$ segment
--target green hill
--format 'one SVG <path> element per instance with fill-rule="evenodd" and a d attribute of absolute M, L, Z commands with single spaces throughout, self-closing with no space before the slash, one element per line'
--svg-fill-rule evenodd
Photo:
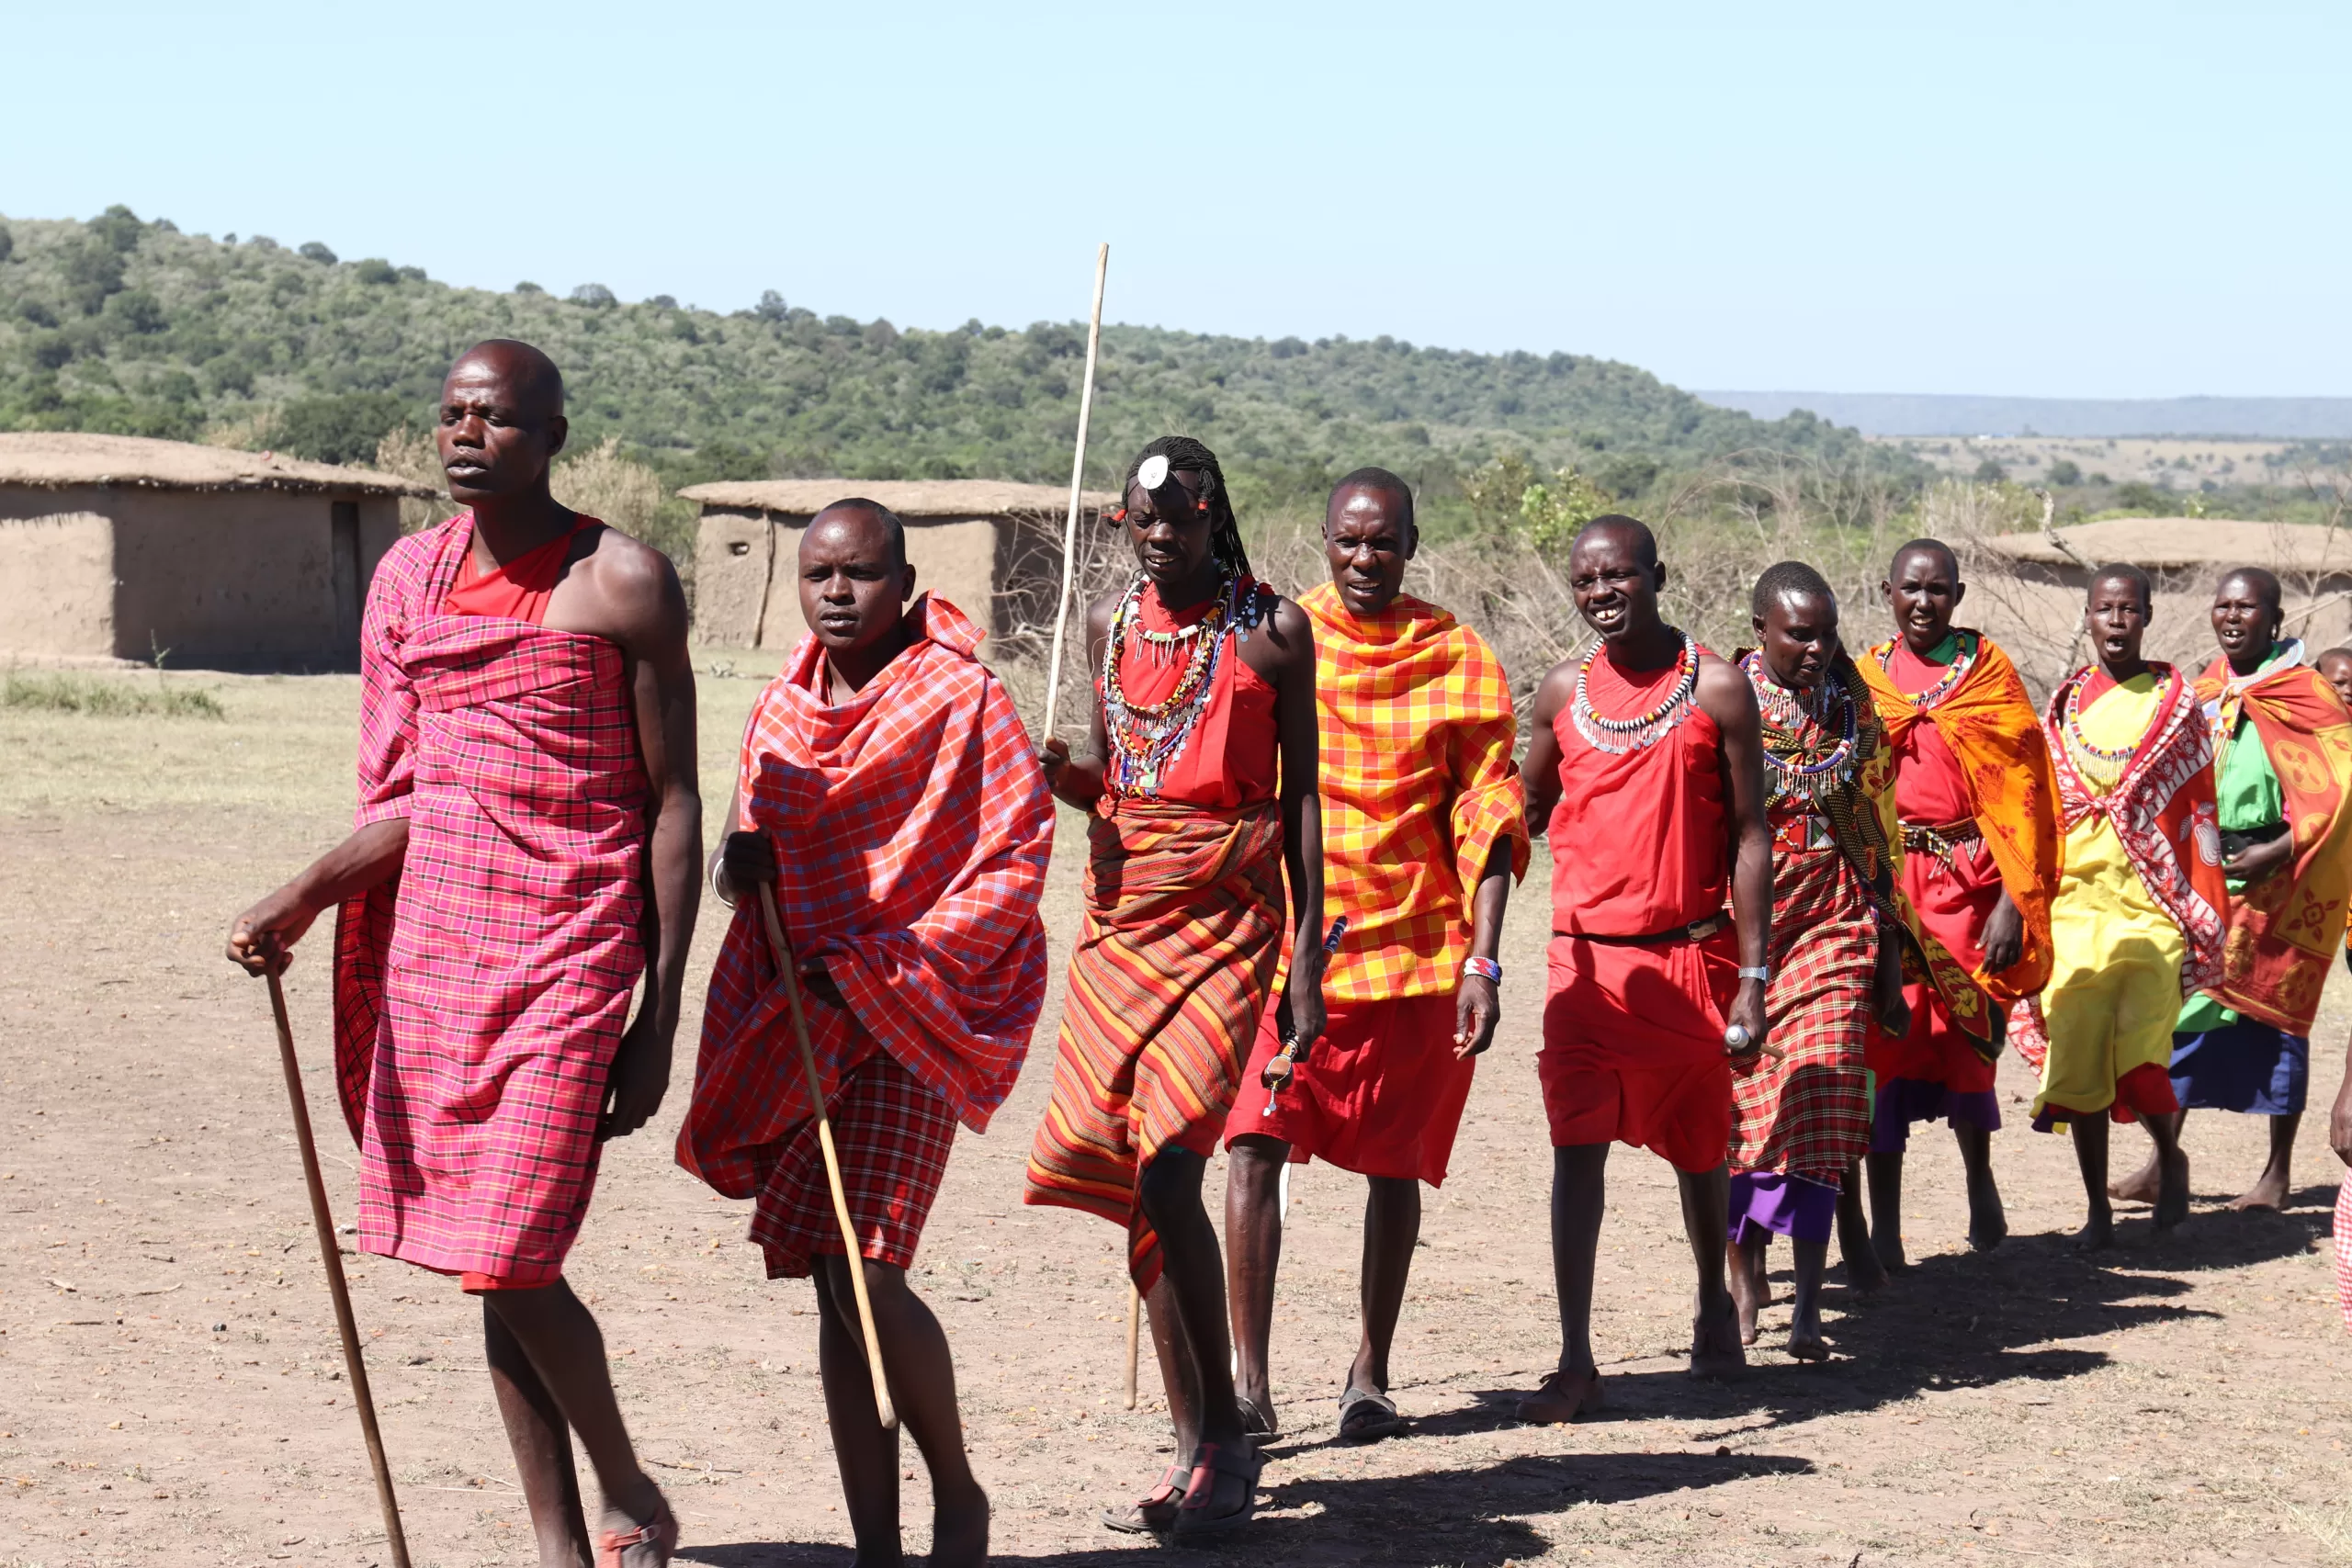
<path fill-rule="evenodd" d="M 0 428 L 88 429 L 271 446 L 325 460 L 365 460 L 392 425 L 427 423 L 442 371 L 458 350 L 484 335 L 517 335 L 546 348 L 567 371 L 577 444 L 616 435 L 677 484 L 702 478 L 838 474 L 865 477 L 988 477 L 1066 483 L 1084 348 L 1082 327 L 1045 321 L 1018 332 L 978 323 L 938 333 L 819 315 L 769 294 L 756 310 L 725 314 L 682 308 L 666 297 L 627 304 L 592 285 L 561 299 L 526 284 L 504 293 L 451 287 L 379 258 L 344 262 L 315 242 L 292 250 L 263 237 L 220 243 L 116 208 L 94 220 L 0 220 Z M 1108 482 L 1140 442 L 1170 429 L 1198 434 L 1219 450 L 1237 483 L 1257 501 L 1303 500 L 1356 464 L 1377 461 L 1405 472 L 1442 505 L 1462 474 L 1509 450 L 1547 467 L 1573 462 L 1619 497 L 1638 498 L 1672 472 L 1755 446 L 1885 466 L 1855 434 L 1803 414 L 1770 422 L 1706 405 L 1632 366 L 1580 355 L 1476 355 L 1379 340 L 1261 341 L 1116 325 L 1105 329 L 1089 479 Z"/>

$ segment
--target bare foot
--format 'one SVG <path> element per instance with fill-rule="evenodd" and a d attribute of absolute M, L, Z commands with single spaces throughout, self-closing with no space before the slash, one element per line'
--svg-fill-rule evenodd
<path fill-rule="evenodd" d="M 2109 1183 L 2109 1193 L 2113 1200 L 2152 1204 L 2156 1202 L 2160 1194 L 2161 1176 L 2158 1157 L 2152 1153 L 2145 1164 L 2129 1177 Z"/>
<path fill-rule="evenodd" d="M 2232 1211 L 2261 1210 L 2282 1212 L 2289 1206 L 2290 1173 L 2285 1170 L 2266 1168 L 2255 1185 L 2245 1193 L 2229 1202 L 2226 1207 Z"/>
<path fill-rule="evenodd" d="M 2188 1216 L 2190 1199 L 2188 1157 L 2184 1150 L 2175 1149 L 2172 1158 L 2164 1162 L 2159 1193 L 2155 1204 L 2154 1223 L 2158 1231 L 2169 1230 L 2180 1224 Z"/>
<path fill-rule="evenodd" d="M 928 1561 L 939 1568 L 978 1568 L 988 1562 L 990 1517 L 990 1503 L 985 1492 L 975 1483 L 965 1497 L 935 1500 L 932 1548 Z"/>
<path fill-rule="evenodd" d="M 1521 1400 L 1517 1407 L 1517 1419 L 1532 1424 L 1563 1424 L 1576 1420 L 1580 1416 L 1602 1407 L 1601 1381 L 1596 1368 L 1577 1374 L 1560 1370 L 1547 1376 L 1535 1393 Z"/>
<path fill-rule="evenodd" d="M 2004 1208 L 1997 1186 L 1988 1172 L 1981 1182 L 1972 1180 L 1969 1184 L 1971 1221 L 1968 1237 L 1971 1247 L 1977 1251 L 1989 1251 L 2000 1246 L 2007 1238 L 2008 1233 Z"/>
<path fill-rule="evenodd" d="M 1823 1362 L 1830 1359 L 1830 1351 L 1826 1342 L 1817 1333 L 1802 1337 L 1792 1332 L 1786 1345 L 1787 1353 L 1795 1359 L 1806 1362 Z"/>
<path fill-rule="evenodd" d="M 1726 1262 L 1726 1282 L 1733 1300 L 1741 1344 L 1755 1345 L 1758 1337 L 1758 1322 L 1760 1312 L 1769 1300 L 1769 1288 L 1759 1258 L 1752 1260 L 1745 1250 L 1735 1245 L 1729 1248 Z"/>
<path fill-rule="evenodd" d="M 1909 1266 L 1899 1230 L 1872 1234 L 1872 1250 L 1883 1269 L 1890 1275 L 1906 1270 Z"/>
<path fill-rule="evenodd" d="M 1843 1261 L 1847 1286 L 1861 1294 L 1875 1294 L 1889 1283 L 1889 1276 L 1871 1247 L 1865 1242 L 1860 1247 L 1845 1249 Z"/>
<path fill-rule="evenodd" d="M 1727 1299 L 1720 1312 L 1694 1317 L 1690 1372 L 1692 1376 L 1734 1381 L 1745 1376 L 1747 1364 L 1735 1311 Z"/>
<path fill-rule="evenodd" d="M 2111 1211 L 2103 1209 L 2093 1211 L 2084 1227 L 2075 1235 L 2073 1245 L 2079 1251 L 2095 1251 L 2109 1249 L 2116 1246 L 2115 1234 Z"/>

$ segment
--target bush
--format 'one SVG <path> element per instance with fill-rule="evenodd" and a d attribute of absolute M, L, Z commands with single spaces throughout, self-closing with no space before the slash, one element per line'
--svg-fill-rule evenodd
<path fill-rule="evenodd" d="M 1987 457 L 1980 462 L 1973 474 L 1974 481 L 1981 484 L 2001 484 L 2007 479 L 2007 472 L 2004 467 L 1993 458 Z"/>
<path fill-rule="evenodd" d="M 2134 481 L 2124 483 L 2117 491 L 2114 499 L 2117 509 L 2141 515 L 2163 515 L 2170 510 L 2169 503 L 2154 487 L 2143 481 Z"/>
<path fill-rule="evenodd" d="M 336 265 L 338 258 L 335 253 L 322 243 L 313 241 L 305 243 L 299 246 L 297 254 L 308 260 L 325 265 Z"/>
<path fill-rule="evenodd" d="M 0 223 L 0 264 L 6 263 L 13 255 L 14 243 L 13 232 L 5 225 Z"/>
<path fill-rule="evenodd" d="M 571 302 L 594 309 L 604 309 L 615 306 L 617 302 L 616 297 L 609 288 L 601 284 L 590 282 L 576 286 L 570 295 Z"/>
<path fill-rule="evenodd" d="M 398 281 L 399 274 L 386 258 L 366 258 L 355 265 L 355 276 L 360 283 L 371 285 L 388 285 Z"/>
<path fill-rule="evenodd" d="M 403 400 L 387 391 L 305 397 L 286 404 L 277 414 L 275 434 L 279 448 L 298 457 L 336 464 L 362 463 L 374 456 L 383 432 L 400 422 L 404 412 Z"/>

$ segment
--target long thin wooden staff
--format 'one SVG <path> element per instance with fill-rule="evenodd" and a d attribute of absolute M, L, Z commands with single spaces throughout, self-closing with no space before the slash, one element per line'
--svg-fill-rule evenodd
<path fill-rule="evenodd" d="M 1136 1407 L 1137 1398 L 1141 1294 L 1131 1282 L 1126 1325 L 1126 1363 L 1125 1383 L 1125 1407 L 1132 1411 Z"/>
<path fill-rule="evenodd" d="M 312 1216 L 345 1355 L 347 1372 L 369 1457 L 394 1568 L 410 1568 L 410 1561 L 394 1487 L 384 1450 L 324 1186 L 280 978 L 275 972 L 267 974 L 267 986 Z"/>
<path fill-rule="evenodd" d="M 864 1271 L 862 1250 L 850 1211 L 803 1010 L 797 968 L 777 908 L 772 883 L 761 883 L 759 895 L 769 946 L 781 974 L 838 1225 L 844 1244 L 880 1423 L 886 1430 L 895 1430 L 897 1424 Z"/>
<path fill-rule="evenodd" d="M 1077 533 L 1081 500 L 1083 468 L 1090 427 L 1091 400 L 1098 356 L 1108 252 L 1107 241 L 1099 245 L 1085 366 L 1064 536 L 1061 584 L 1057 602 L 1046 692 L 1038 738 L 1040 744 L 1054 734 L 1069 607 L 1073 594 Z"/>

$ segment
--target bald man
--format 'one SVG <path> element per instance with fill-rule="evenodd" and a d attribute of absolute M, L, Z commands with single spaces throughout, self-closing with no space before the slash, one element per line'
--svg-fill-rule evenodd
<path fill-rule="evenodd" d="M 228 956 L 254 975 L 281 970 L 319 913 L 338 909 L 334 973 L 338 1084 L 360 1150 L 359 1247 L 452 1277 L 481 1300 L 487 1359 L 545 1563 L 666 1563 L 678 1538 L 676 1518 L 636 1458 L 616 1404 L 596 1323 L 561 1276 L 592 1192 L 602 1141 L 637 1131 L 663 1100 L 699 886 L 700 806 L 695 773 L 695 705 L 684 593 L 668 560 L 653 549 L 552 500 L 548 468 L 568 437 L 561 376 L 544 354 L 517 341 L 489 340 L 453 365 L 441 395 L 437 444 L 458 517 L 397 543 L 376 570 L 364 618 L 358 822 L 349 839 L 236 919 Z M 588 1531 L 571 1456 L 577 1432 L 604 1493 L 602 1528 Z"/>
<path fill-rule="evenodd" d="M 2269 1156 L 2255 1184 L 2229 1205 L 2234 1209 L 2282 1209 L 2290 1196 L 2290 1154 L 2308 1095 L 2309 1034 L 2352 897 L 2352 714 L 2322 673 L 2303 665 L 2304 644 L 2285 636 L 2279 581 L 2267 570 L 2243 567 L 2224 574 L 2216 586 L 2210 620 L 2222 653 L 2196 682 L 2216 749 L 2213 773 L 2227 883 L 2229 928 L 2221 976 L 2185 1003 L 2175 1024 L 2170 1071 L 2180 1110 L 2168 1118 L 2177 1136 L 2192 1108 L 2232 1111 L 2267 1118 Z M 2160 1174 L 2154 1161 L 2114 1190 L 2117 1196 L 2154 1201 Z"/>
<path fill-rule="evenodd" d="M 864 1268 L 892 1400 L 929 1464 L 934 1508 L 932 1562 L 973 1565 L 987 1560 L 989 1506 L 967 1462 L 952 1361 L 943 1329 L 907 1279 L 959 1123 L 982 1133 L 1018 1076 L 1045 992 L 1047 953 L 1038 908 L 1055 828 L 1050 798 L 1010 695 L 977 656 L 983 633 L 950 602 L 917 589 L 899 519 L 872 501 L 853 498 L 820 512 L 798 543 L 798 593 L 808 632 L 753 706 L 713 888 L 737 909 L 712 976 L 693 1098 L 676 1145 L 680 1163 L 727 1196 L 755 1201 L 751 1233 L 771 1278 L 814 1278 L 828 1423 L 861 1562 L 899 1561 L 899 1438 L 878 1422 L 851 1269 Z M 861 1259 L 845 1256 L 783 989 L 753 889 L 773 888 L 807 999 L 806 1015 Z"/>
<path fill-rule="evenodd" d="M 1648 527 L 1616 514 L 1589 523 L 1572 542 L 1568 570 L 1579 614 L 1599 640 L 1587 659 L 1557 665 L 1539 686 L 1524 773 L 1531 829 L 1550 834 L 1554 871 L 1552 931 L 1539 1074 L 1554 1151 L 1552 1231 L 1563 1347 L 1557 1369 L 1517 1407 L 1521 1420 L 1563 1423 L 1600 1406 L 1602 1391 L 1590 1337 L 1591 1297 L 1611 1144 L 1649 1147 L 1674 1166 L 1698 1282 L 1690 1366 L 1694 1376 L 1737 1376 L 1746 1359 L 1725 1269 L 1735 1055 L 1748 1063 L 1763 1046 L 1774 874 L 1757 695 L 1740 671 L 1661 619 L 1657 600 L 1668 577 Z"/>

